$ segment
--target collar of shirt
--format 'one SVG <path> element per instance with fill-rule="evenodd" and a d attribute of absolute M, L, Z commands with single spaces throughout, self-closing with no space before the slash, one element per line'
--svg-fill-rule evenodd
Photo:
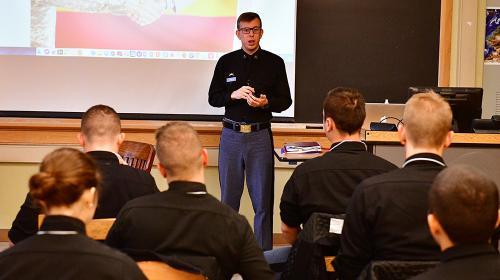
<path fill-rule="evenodd" d="M 330 151 L 367 151 L 367 147 L 365 143 L 360 141 L 351 141 L 347 140 L 345 141 L 337 142 L 332 144 L 330 148 Z"/>
<path fill-rule="evenodd" d="M 472 245 L 458 245 L 447 249 L 442 253 L 441 258 L 441 262 L 447 262 L 456 259 L 464 258 L 478 255 L 497 254 L 490 244 L 476 244 Z"/>
<path fill-rule="evenodd" d="M 113 153 L 117 158 L 120 164 L 124 165 L 128 165 L 128 163 L 117 153 L 113 152 Z"/>
<path fill-rule="evenodd" d="M 82 234 L 86 234 L 85 228 L 85 224 L 81 220 L 69 216 L 57 215 L 49 215 L 44 218 L 42 225 L 40 227 L 40 231 L 49 233 L 52 232 L 57 232 L 61 231 L 65 232 L 69 232 L 73 231 Z"/>
<path fill-rule="evenodd" d="M 403 164 L 403 168 L 408 166 L 419 165 L 435 165 L 446 166 L 442 157 L 436 154 L 430 153 L 420 153 L 412 156 L 406 159 L 405 163 Z"/>
<path fill-rule="evenodd" d="M 168 192 L 181 193 L 191 194 L 198 195 L 202 195 L 207 194 L 206 186 L 203 184 L 198 182 L 182 181 L 173 181 L 175 182 L 170 182 L 169 185 Z"/>
<path fill-rule="evenodd" d="M 252 54 L 251 55 L 247 53 L 242 49 L 241 50 L 240 48 L 242 57 L 244 60 L 249 59 L 259 59 L 260 56 L 262 52 L 262 49 L 259 47 L 257 51 Z"/>
<path fill-rule="evenodd" d="M 114 152 L 106 151 L 91 151 L 86 153 L 91 156 L 94 159 L 98 161 L 102 161 L 107 163 L 110 164 L 120 164 L 120 161 L 116 154 Z"/>

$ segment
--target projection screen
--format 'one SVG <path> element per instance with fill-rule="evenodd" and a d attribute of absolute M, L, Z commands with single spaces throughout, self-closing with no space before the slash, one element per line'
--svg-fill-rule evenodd
<path fill-rule="evenodd" d="M 293 99 L 295 84 L 295 43 L 296 1 L 287 0 L 73 0 L 0 0 L 0 84 L 0 111 L 55 113 L 80 112 L 95 104 L 107 104 L 113 107 L 120 113 L 129 113 L 141 116 L 155 115 L 204 116 L 223 115 L 223 108 L 213 108 L 208 103 L 208 89 L 216 62 L 223 54 L 240 48 L 240 43 L 235 34 L 237 16 L 244 11 L 255 11 L 262 17 L 264 33 L 261 43 L 262 48 L 280 55 L 285 61 L 288 77 Z M 275 116 L 282 117 L 293 117 L 293 107 Z"/>

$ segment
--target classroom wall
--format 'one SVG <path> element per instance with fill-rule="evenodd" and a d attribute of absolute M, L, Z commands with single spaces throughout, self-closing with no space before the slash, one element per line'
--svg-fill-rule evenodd
<path fill-rule="evenodd" d="M 482 118 L 489 118 L 495 114 L 500 114 L 500 95 L 500 65 L 484 65 L 483 60 L 483 56 L 485 33 L 485 11 L 486 7 L 500 7 L 500 0 L 481 0 L 477 1 L 463 0 L 453 0 L 452 38 L 451 60 L 450 73 L 450 86 L 475 87 L 483 87 L 483 109 Z"/>
<path fill-rule="evenodd" d="M 489 118 L 493 115 L 500 115 L 500 65 L 483 65 L 482 61 L 483 57 L 482 51 L 478 58 L 479 66 L 482 71 L 481 75 L 478 75 L 478 79 L 482 84 L 483 89 L 486 94 L 483 99 L 483 118 Z M 479 21 L 484 23 L 483 24 L 480 29 L 478 29 L 481 47 L 484 48 L 485 31 L 484 28 L 485 15 L 484 10 L 485 12 L 486 7 L 495 7 L 500 8 L 500 0 L 488 0 L 483 7 L 482 12 L 479 17 Z"/>

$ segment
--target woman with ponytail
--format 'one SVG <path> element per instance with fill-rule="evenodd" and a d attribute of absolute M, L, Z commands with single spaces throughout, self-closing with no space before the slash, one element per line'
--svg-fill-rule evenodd
<path fill-rule="evenodd" d="M 100 177 L 95 164 L 92 159 L 85 154 L 75 149 L 61 148 L 51 153 L 45 157 L 40 167 L 40 171 L 31 177 L 29 182 L 30 194 L 39 204 L 46 215 L 38 233 L 0 254 L 0 279 L 146 279 L 132 259 L 123 254 L 87 237 L 85 233 L 85 224 L 91 220 L 96 208 Z"/>

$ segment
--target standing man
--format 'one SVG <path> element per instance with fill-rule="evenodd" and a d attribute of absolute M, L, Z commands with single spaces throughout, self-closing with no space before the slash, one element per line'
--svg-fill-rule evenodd
<path fill-rule="evenodd" d="M 223 128 L 220 140 L 219 161 L 219 173 L 221 188 L 221 200 L 238 212 L 244 183 L 245 175 L 252 204 L 255 212 L 254 229 L 257 241 L 264 250 L 272 249 L 272 218 L 274 183 L 274 169 L 272 133 L 270 129 L 270 121 L 272 117 L 272 112 L 280 112 L 287 109 L 292 102 L 283 59 L 276 55 L 260 48 L 259 42 L 263 35 L 262 22 L 258 14 L 251 12 L 245 12 L 238 17 L 236 35 L 242 43 L 241 49 L 227 54 L 221 57 L 216 66 L 209 91 L 209 102 L 212 107 L 225 107 L 225 115 L 223 121 Z"/>

